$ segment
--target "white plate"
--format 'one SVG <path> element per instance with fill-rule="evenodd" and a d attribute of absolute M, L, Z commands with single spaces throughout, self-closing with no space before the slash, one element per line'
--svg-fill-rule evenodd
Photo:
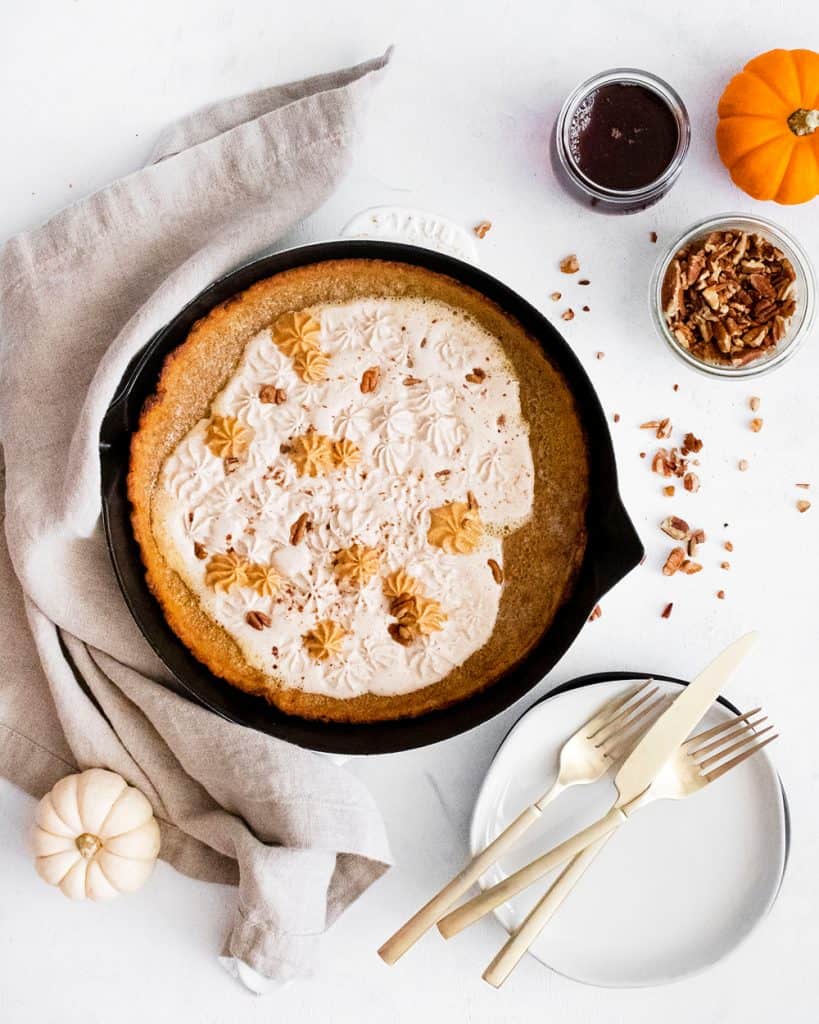
<path fill-rule="evenodd" d="M 787 812 L 780 781 L 765 750 L 700 793 L 680 802 L 659 802 L 640 812 L 612 838 L 530 950 L 539 961 L 575 980 L 606 987 L 637 987 L 668 983 L 711 966 L 737 946 L 769 910 L 781 884 L 787 856 Z M 559 692 L 534 706 L 517 722 L 499 749 L 484 782 L 473 813 L 470 842 L 473 855 L 486 846 L 519 812 L 553 782 L 561 744 L 606 702 L 635 683 L 608 679 Z M 616 795 L 613 784 L 608 780 L 593 785 L 576 787 L 556 799 L 517 847 L 481 878 L 482 887 L 492 885 L 607 811 Z M 507 931 L 515 929 L 554 878 L 553 874 L 498 909 L 495 914 Z M 732 717 L 732 711 L 715 704 L 704 720 L 701 729 Z M 669 693 L 680 692 L 676 682 L 657 681 Z"/>

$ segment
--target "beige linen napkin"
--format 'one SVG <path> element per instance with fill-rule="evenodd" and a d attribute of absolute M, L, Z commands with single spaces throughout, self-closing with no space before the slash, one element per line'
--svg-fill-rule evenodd
<path fill-rule="evenodd" d="M 372 799 L 357 779 L 327 759 L 223 720 L 162 685 L 169 678 L 134 625 L 115 582 L 100 524 L 99 428 L 104 412 L 131 357 L 186 303 L 214 279 L 261 251 L 327 198 L 347 166 L 367 96 L 390 54 L 357 67 L 216 104 L 176 125 L 160 141 L 148 166 L 68 208 L 44 225 L 10 240 L 0 251 L 0 426 L 6 464 L 5 533 L 9 549 L 0 551 L 0 645 L 5 659 L 0 687 L 0 772 L 37 797 L 70 771 L 101 765 L 117 771 L 149 797 L 162 826 L 162 857 L 194 878 L 238 884 L 238 904 L 225 951 L 267 977 L 283 980 L 311 973 L 319 935 L 387 868 L 389 853 L 383 825 Z"/>

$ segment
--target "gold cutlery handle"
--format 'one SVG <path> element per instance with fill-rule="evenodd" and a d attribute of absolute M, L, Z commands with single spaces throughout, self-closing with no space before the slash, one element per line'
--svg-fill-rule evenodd
<path fill-rule="evenodd" d="M 457 875 L 377 950 L 379 955 L 387 964 L 392 965 L 425 934 L 506 850 L 510 848 L 529 827 L 540 818 L 541 812 L 535 804 L 527 808 Z"/>
<path fill-rule="evenodd" d="M 556 880 L 491 962 L 483 974 L 483 979 L 496 988 L 500 987 L 571 891 L 585 871 L 614 833 L 610 832 L 588 846 L 573 858 Z"/>
<path fill-rule="evenodd" d="M 545 874 L 584 850 L 587 846 L 611 832 L 626 820 L 626 816 L 619 807 L 614 807 L 603 818 L 579 832 L 496 885 L 488 889 L 441 919 L 438 923 L 438 929 L 446 939 L 452 937 L 539 879 Z"/>

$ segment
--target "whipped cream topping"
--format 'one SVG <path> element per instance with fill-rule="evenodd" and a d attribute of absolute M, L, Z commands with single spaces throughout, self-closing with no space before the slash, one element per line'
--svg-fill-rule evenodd
<path fill-rule="evenodd" d="M 210 418 L 198 422 L 164 463 L 154 507 L 154 523 L 168 559 L 210 616 L 233 636 L 247 661 L 286 686 L 345 699 L 365 693 L 394 695 L 410 692 L 442 679 L 490 639 L 502 592 L 487 562 L 503 566 L 502 536 L 526 521 L 532 510 L 534 474 L 526 421 L 521 416 L 518 382 L 499 342 L 464 313 L 437 301 L 387 299 L 314 307 L 307 310 L 320 325 L 320 348 L 329 358 L 326 381 L 303 381 L 266 328 L 251 340 L 226 387 L 213 400 Z M 447 618 L 442 629 L 404 645 L 392 639 L 388 628 L 395 620 L 382 589 L 385 576 L 402 568 L 419 582 L 426 596 L 439 602 Z M 429 542 L 430 511 L 449 502 L 465 502 L 470 491 L 477 501 L 484 532 L 475 551 L 451 555 Z M 312 429 L 332 439 L 353 441 L 362 455 L 356 465 L 302 477 L 288 452 L 293 438 Z M 207 557 L 232 551 L 251 563 L 273 566 L 282 583 L 277 594 L 264 596 L 246 584 L 222 591 L 206 584 Z M 346 586 L 333 570 L 337 553 L 357 543 L 378 549 L 381 569 L 361 588 Z M 327 619 L 345 630 L 341 651 L 319 661 L 310 655 L 303 637 Z M 236 419 L 240 443 L 223 448 L 240 454 L 224 458 L 213 452 L 213 422 L 220 417 Z M 362 375 L 374 366 L 379 370 L 376 389 L 362 392 Z M 260 390 L 268 385 L 283 392 L 278 402 L 261 401 Z M 309 528 L 292 544 L 293 525 L 306 512 Z"/>

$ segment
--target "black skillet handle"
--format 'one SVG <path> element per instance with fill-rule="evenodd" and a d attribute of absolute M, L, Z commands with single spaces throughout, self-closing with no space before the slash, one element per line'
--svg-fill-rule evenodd
<path fill-rule="evenodd" d="M 600 518 L 594 535 L 592 552 L 594 560 L 598 598 L 601 597 L 641 562 L 645 553 L 643 545 L 619 495 L 615 493 L 610 505 Z"/>

